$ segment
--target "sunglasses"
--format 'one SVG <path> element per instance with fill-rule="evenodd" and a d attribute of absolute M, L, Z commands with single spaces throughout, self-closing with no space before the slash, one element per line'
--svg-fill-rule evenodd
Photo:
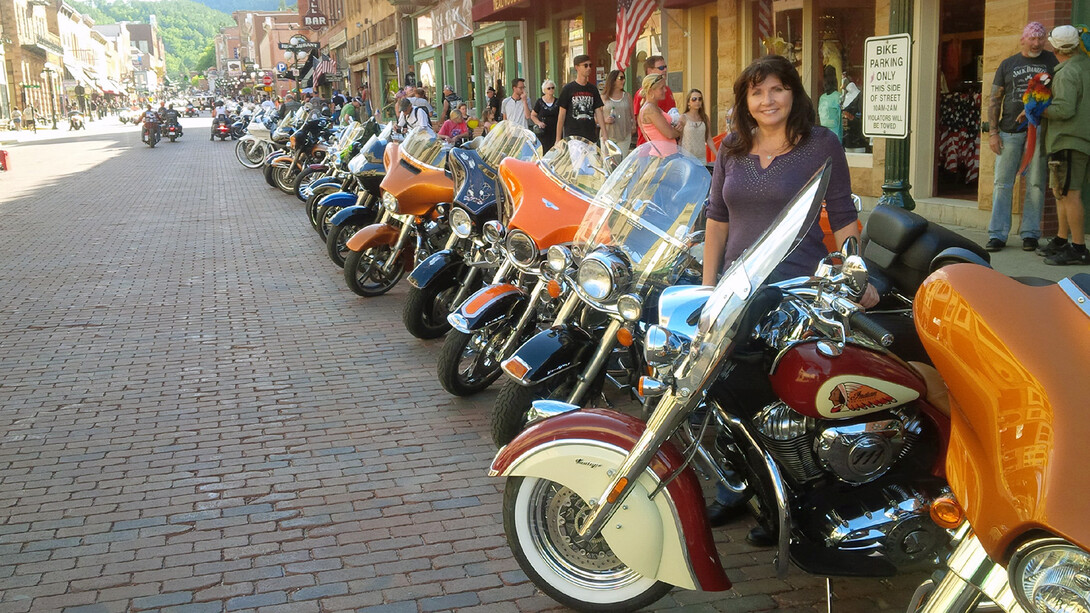
<path fill-rule="evenodd" d="M 592 63 L 589 62 L 581 64 L 582 67 L 592 67 L 593 65 Z"/>
<path fill-rule="evenodd" d="M 694 97 L 689 99 L 691 100 L 689 101 L 700 101 L 704 100 L 700 97 Z"/>
<path fill-rule="evenodd" d="M 556 88 L 552 86 L 551 86 L 544 88 L 547 90 L 553 90 Z"/>
<path fill-rule="evenodd" d="M 665 65 L 657 66 L 654 68 L 657 70 L 666 70 L 667 66 L 667 65 L 663 64 Z"/>
<path fill-rule="evenodd" d="M 618 75 L 618 79 L 620 80 L 624 80 L 627 78 L 623 75 Z"/>

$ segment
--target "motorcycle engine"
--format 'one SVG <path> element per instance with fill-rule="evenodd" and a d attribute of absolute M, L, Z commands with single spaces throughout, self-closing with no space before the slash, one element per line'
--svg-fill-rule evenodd
<path fill-rule="evenodd" d="M 793 481 L 800 484 L 810 482 L 828 474 L 845 483 L 857 485 L 870 482 L 883 476 L 910 448 L 922 431 L 915 409 L 902 407 L 849 422 L 817 420 L 801 415 L 782 402 L 776 402 L 765 407 L 752 418 L 755 429 L 762 442 Z"/>

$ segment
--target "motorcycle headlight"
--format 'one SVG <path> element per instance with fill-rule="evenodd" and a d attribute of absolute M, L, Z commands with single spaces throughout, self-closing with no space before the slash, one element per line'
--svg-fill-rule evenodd
<path fill-rule="evenodd" d="M 618 298 L 617 306 L 619 314 L 627 321 L 631 322 L 635 322 L 639 320 L 642 313 L 642 301 L 636 294 L 625 294 Z"/>
<path fill-rule="evenodd" d="M 382 199 L 382 203 L 384 208 L 389 212 L 394 214 L 398 213 L 398 208 L 397 199 L 389 192 L 384 192 Z"/>
<path fill-rule="evenodd" d="M 579 266 L 578 282 L 582 290 L 591 298 L 598 301 L 605 301 L 611 298 L 627 284 L 629 274 L 627 265 L 621 257 L 616 254 L 603 250 L 596 250 L 586 256 Z"/>
<path fill-rule="evenodd" d="M 513 261 L 520 266 L 528 267 L 533 265 L 538 258 L 539 252 L 537 247 L 532 238 L 520 230 L 514 230 L 508 236 L 506 242 L 506 250 Z"/>
<path fill-rule="evenodd" d="M 462 208 L 456 206 L 450 211 L 449 223 L 451 230 L 455 235 L 461 238 L 467 238 L 473 233 L 474 225 L 471 216 Z"/>
<path fill-rule="evenodd" d="M 571 252 L 567 247 L 560 245 L 553 245 L 548 249 L 547 256 L 547 264 L 550 270 L 557 274 L 561 273 L 571 265 L 572 261 L 572 256 Z"/>
<path fill-rule="evenodd" d="M 488 243 L 497 244 L 503 241 L 505 229 L 502 223 L 496 220 L 490 220 L 484 224 L 482 231 L 483 237 Z"/>
<path fill-rule="evenodd" d="M 1014 594 L 1026 611 L 1044 613 L 1061 612 L 1082 613 L 1090 611 L 1090 554 L 1072 544 L 1056 537 L 1031 541 L 1017 549 L 1008 566 L 1009 582 Z"/>

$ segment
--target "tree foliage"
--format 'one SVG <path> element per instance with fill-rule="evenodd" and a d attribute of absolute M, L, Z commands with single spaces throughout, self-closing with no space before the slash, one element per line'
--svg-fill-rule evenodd
<path fill-rule="evenodd" d="M 220 29 L 235 24 L 230 16 L 192 0 L 122 0 L 114 2 L 102 2 L 91 5 L 75 0 L 69 2 L 80 12 L 89 15 L 99 24 L 129 21 L 148 23 L 150 15 L 155 15 L 165 48 L 167 73 L 173 77 L 208 68 L 214 63 L 213 38 Z"/>

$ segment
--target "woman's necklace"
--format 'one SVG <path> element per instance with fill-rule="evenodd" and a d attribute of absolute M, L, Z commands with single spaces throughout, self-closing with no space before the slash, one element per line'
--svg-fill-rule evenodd
<path fill-rule="evenodd" d="M 785 139 L 780 145 L 779 147 L 771 151 L 763 147 L 760 143 L 757 148 L 759 157 L 764 157 L 765 160 L 771 160 L 775 157 L 785 152 L 790 149 L 790 143 Z"/>

